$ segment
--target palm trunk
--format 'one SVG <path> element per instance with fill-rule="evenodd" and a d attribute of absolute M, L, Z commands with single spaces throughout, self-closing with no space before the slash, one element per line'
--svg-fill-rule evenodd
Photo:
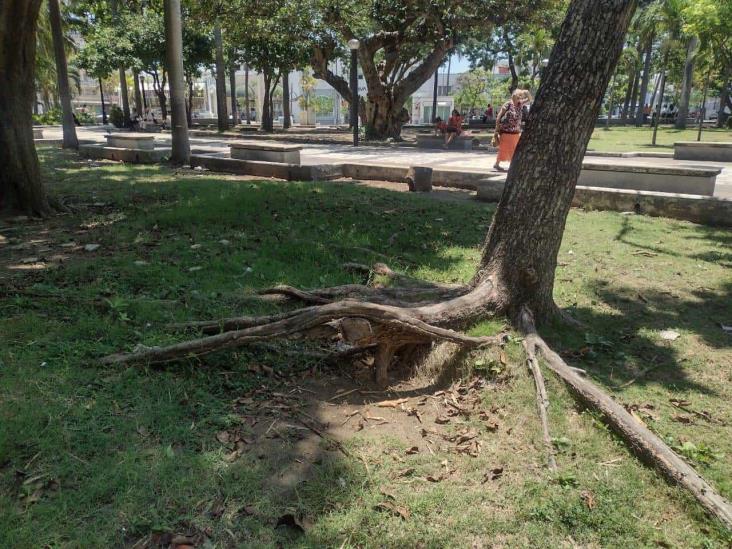
<path fill-rule="evenodd" d="M 52 34 L 57 76 L 57 82 L 63 117 L 62 121 L 63 135 L 63 148 L 67 148 L 78 149 L 79 144 L 75 129 L 75 125 L 71 103 L 71 95 L 69 87 L 68 78 L 66 57 L 63 40 L 63 32 L 61 24 L 61 18 L 58 0 L 48 0 L 49 18 Z"/>
<path fill-rule="evenodd" d="M 232 125 L 235 126 L 239 123 L 239 117 L 236 93 L 236 67 L 232 64 L 229 71 L 229 76 L 231 95 L 231 103 L 232 121 Z"/>
<path fill-rule="evenodd" d="M 677 118 L 675 124 L 675 129 L 686 129 L 690 98 L 693 82 L 694 56 L 698 43 L 697 37 L 692 37 L 688 43 L 683 75 L 680 101 Z"/>
<path fill-rule="evenodd" d="M 516 317 L 523 308 L 529 308 L 539 322 L 551 318 L 557 310 L 553 300 L 554 275 L 557 263 L 557 256 L 586 148 L 592 134 L 605 91 L 621 52 L 627 29 L 636 7 L 634 0 L 604 2 L 599 10 L 597 0 L 574 0 L 570 6 L 560 34 L 542 78 L 524 133 L 510 167 L 504 193 L 492 222 L 483 251 L 481 264 L 474 282 L 479 284 L 489 281 L 494 285 L 510 316 Z M 556 132 L 556 120 L 573 120 L 571 132 Z M 546 142 L 552 142 L 553 155 L 546 155 Z"/>
<path fill-rule="evenodd" d="M 214 27 L 215 53 L 216 88 L 217 106 L 218 130 L 222 132 L 228 129 L 228 118 L 226 100 L 225 67 L 223 52 L 223 45 L 220 25 L 217 21 Z"/>
<path fill-rule="evenodd" d="M 644 119 L 644 110 L 650 77 L 652 54 L 653 35 L 652 35 L 647 39 L 645 54 L 643 72 L 643 76 L 641 82 L 638 105 L 638 108 L 636 112 L 635 121 L 636 126 L 642 126 Z"/>
<path fill-rule="evenodd" d="M 281 71 L 282 77 L 283 101 L 283 129 L 288 129 L 291 127 L 290 116 L 290 101 L 289 78 L 289 71 L 285 69 Z"/>
<path fill-rule="evenodd" d="M 34 79 L 36 48 L 36 26 L 41 0 L 3 0 L 0 4 L 0 65 L 0 110 L 3 119 L 0 125 L 0 198 L 0 211 L 19 211 L 31 215 L 47 215 L 50 209 L 45 189 L 42 182 L 39 164 L 33 140 L 32 117 L 34 94 Z"/>
<path fill-rule="evenodd" d="M 608 111 L 605 129 L 609 130 L 612 117 L 612 113 L 614 105 L 615 83 L 615 75 L 612 81 Z"/>
<path fill-rule="evenodd" d="M 668 51 L 666 51 L 662 63 L 662 69 L 660 81 L 660 92 L 658 100 L 654 127 L 652 139 L 652 145 L 656 145 L 657 130 L 661 120 L 661 113 L 665 91 L 666 79 L 666 71 L 668 59 Z"/>
<path fill-rule="evenodd" d="M 182 30 L 180 0 L 164 0 L 165 29 L 167 66 L 169 79 L 170 97 L 171 104 L 172 162 L 179 164 L 188 164 L 190 157 L 190 149 L 186 119 L 184 74 L 183 63 Z"/>
<path fill-rule="evenodd" d="M 621 115 L 621 124 L 624 125 L 626 124 L 627 120 L 631 97 L 631 94 L 635 84 L 636 73 L 634 72 L 629 78 L 626 93 L 624 100 L 623 107 Z"/>

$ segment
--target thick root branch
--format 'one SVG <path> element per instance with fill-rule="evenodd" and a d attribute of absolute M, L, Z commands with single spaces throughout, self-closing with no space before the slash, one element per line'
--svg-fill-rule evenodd
<path fill-rule="evenodd" d="M 660 471 L 665 477 L 689 491 L 708 512 L 722 522 L 726 528 L 732 530 L 732 505 L 687 463 L 680 457 L 660 438 L 639 422 L 618 403 L 587 379 L 582 377 L 551 349 L 537 333 L 532 325 L 523 325 L 528 344 L 541 352 L 549 368 L 565 381 L 582 402 L 590 408 L 601 412 L 607 422 L 629 445 L 639 456 Z"/>
<path fill-rule="evenodd" d="M 163 363 L 182 358 L 198 356 L 218 350 L 237 347 L 274 338 L 328 337 L 347 330 L 354 322 L 344 324 L 345 319 L 360 320 L 375 326 L 368 330 L 359 330 L 359 337 L 345 337 L 348 342 L 359 345 L 379 343 L 389 339 L 404 342 L 428 342 L 434 340 L 445 340 L 473 347 L 499 343 L 503 337 L 471 337 L 449 329 L 431 325 L 414 315 L 415 310 L 347 300 L 340 302 L 302 309 L 288 314 L 283 318 L 267 323 L 255 318 L 247 320 L 252 326 L 164 347 L 143 348 L 132 352 L 107 356 L 101 361 L 106 364 L 123 364 L 132 362 Z"/>

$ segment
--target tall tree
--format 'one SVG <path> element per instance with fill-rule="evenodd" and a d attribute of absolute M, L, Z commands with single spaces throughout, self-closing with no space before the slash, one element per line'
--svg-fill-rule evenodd
<path fill-rule="evenodd" d="M 119 74 L 119 82 L 120 94 L 122 102 L 122 106 L 124 122 L 124 126 L 127 127 L 131 126 L 129 99 L 126 72 L 126 67 L 124 64 L 120 64 L 117 69 Z M 121 25 L 122 18 L 120 17 L 117 0 L 110 0 L 110 4 L 113 21 L 113 23 L 117 26 Z"/>
<path fill-rule="evenodd" d="M 487 36 L 496 22 L 503 24 L 519 20 L 529 20 L 539 14 L 550 1 L 498 0 L 372 0 L 361 2 L 346 0 L 329 0 L 324 2 L 313 2 L 318 6 L 314 14 L 303 16 L 314 21 L 322 21 L 325 28 L 316 30 L 311 62 L 315 75 L 329 83 L 347 101 L 352 101 L 348 80 L 332 72 L 330 63 L 336 58 L 344 56 L 345 43 L 352 38 L 359 38 L 358 61 L 367 89 L 366 97 L 362 98 L 361 109 L 368 138 L 399 138 L 404 118 L 403 112 L 407 99 L 432 76 L 445 58 L 470 36 L 477 34 Z"/>
<path fill-rule="evenodd" d="M 190 150 L 187 125 L 183 60 L 183 37 L 181 15 L 180 0 L 164 0 L 165 33 L 166 43 L 167 65 L 169 73 L 169 81 L 172 117 L 171 117 L 172 151 L 171 160 L 178 164 L 188 164 L 190 156 Z"/>
<path fill-rule="evenodd" d="M 68 79 L 66 55 L 64 46 L 63 31 L 61 21 L 61 15 L 58 0 L 47 0 L 48 4 L 49 16 L 53 37 L 59 95 L 62 109 L 62 122 L 63 140 L 62 147 L 69 148 L 78 149 L 78 139 L 76 134 L 74 118 L 71 103 L 71 96 Z"/>
<path fill-rule="evenodd" d="M 697 36 L 693 36 L 688 39 L 686 47 L 686 55 L 683 72 L 682 79 L 678 113 L 675 123 L 675 129 L 686 129 L 694 73 L 694 58 L 697 52 L 698 40 Z"/>
<path fill-rule="evenodd" d="M 283 113 L 283 129 L 288 129 L 291 127 L 290 100 L 289 68 L 285 68 L 281 70 L 282 78 L 282 91 Z"/>
<path fill-rule="evenodd" d="M 41 178 L 40 169 L 33 139 L 32 118 L 34 96 L 34 76 L 36 41 L 36 26 L 41 0 L 1 0 L 0 5 L 0 112 L 3 118 L 0 127 L 0 210 L 12 210 L 24 212 L 30 215 L 47 215 L 50 210 L 48 199 Z"/>

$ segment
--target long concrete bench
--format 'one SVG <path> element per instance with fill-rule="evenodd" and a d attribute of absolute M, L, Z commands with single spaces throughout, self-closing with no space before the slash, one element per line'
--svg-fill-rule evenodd
<path fill-rule="evenodd" d="M 300 151 L 304 148 L 300 145 L 269 143 L 239 142 L 234 142 L 230 144 L 230 156 L 234 159 L 272 162 L 290 164 L 300 164 Z"/>
<path fill-rule="evenodd" d="M 43 139 L 43 130 L 40 128 L 35 128 L 34 126 L 33 131 L 33 138 L 36 139 Z"/>
<path fill-rule="evenodd" d="M 698 168 L 611 164 L 584 162 L 577 184 L 582 186 L 621 189 L 692 195 L 713 196 L 715 187 L 716 177 L 721 172 L 721 168 Z"/>
<path fill-rule="evenodd" d="M 417 148 L 438 149 L 443 148 L 445 141 L 444 135 L 433 135 L 417 134 Z M 464 134 L 454 138 L 449 145 L 449 149 L 460 150 L 472 150 L 473 146 L 473 136 L 469 134 Z"/>
<path fill-rule="evenodd" d="M 674 158 L 684 160 L 696 160 L 726 162 L 732 162 L 732 142 L 699 142 L 694 141 L 690 142 L 676 142 L 674 145 Z"/>
<path fill-rule="evenodd" d="M 671 168 L 651 166 L 631 166 L 584 163 L 577 183 L 578 187 L 599 188 L 638 192 L 677 194 L 696 196 L 713 196 L 716 177 L 722 170 L 717 168 Z M 477 184 L 477 199 L 485 201 L 499 201 L 505 185 L 506 175 L 497 174 L 480 180 Z"/>
<path fill-rule="evenodd" d="M 107 139 L 107 146 L 117 148 L 139 150 L 154 150 L 154 136 L 141 134 L 125 133 L 114 133 L 103 136 Z"/>

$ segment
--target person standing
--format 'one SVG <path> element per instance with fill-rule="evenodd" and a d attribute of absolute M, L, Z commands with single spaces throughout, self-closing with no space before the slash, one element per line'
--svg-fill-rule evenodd
<path fill-rule="evenodd" d="M 520 137 L 523 117 L 524 115 L 524 106 L 530 101 L 530 95 L 527 90 L 517 89 L 512 93 L 511 99 L 502 106 L 496 118 L 496 129 L 494 135 L 494 140 L 498 142 L 499 149 L 496 161 L 494 165 L 494 169 L 500 171 L 505 171 L 499 164 L 503 161 L 511 161 Z"/>

